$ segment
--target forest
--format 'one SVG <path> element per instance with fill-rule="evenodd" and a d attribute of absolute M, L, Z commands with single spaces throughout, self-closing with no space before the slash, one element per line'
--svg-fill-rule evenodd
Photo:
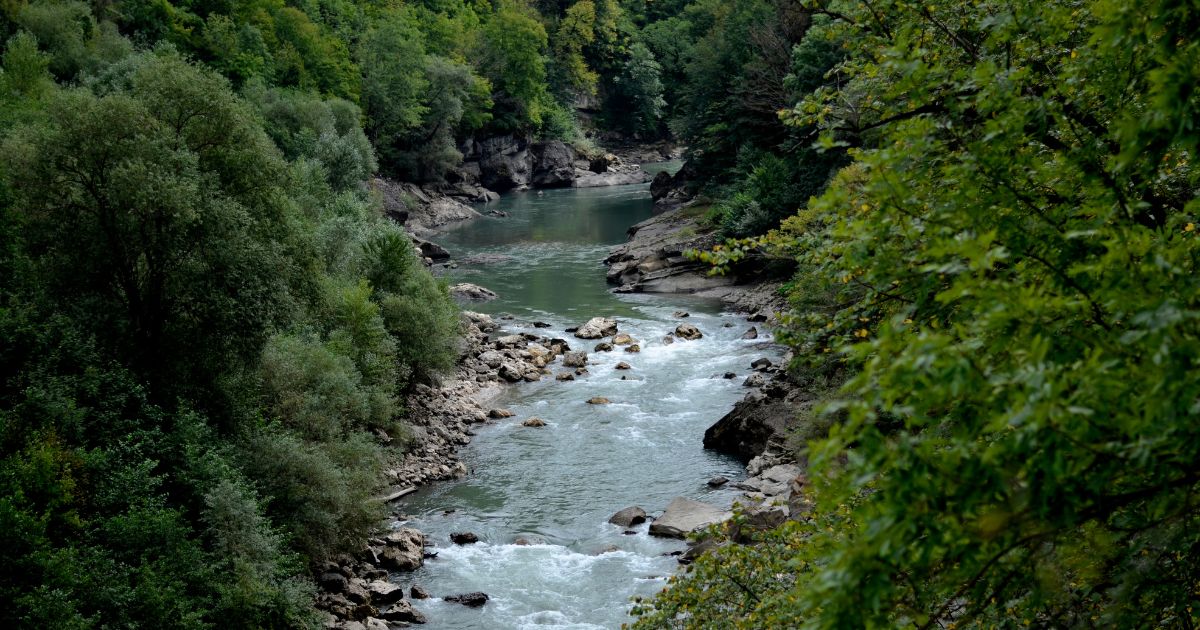
<path fill-rule="evenodd" d="M 408 234 L 384 215 L 374 177 L 430 183 L 457 177 L 467 140 L 506 135 L 567 142 L 581 155 L 602 154 L 608 145 L 669 140 L 686 146 L 688 183 L 724 244 L 692 255 L 719 273 L 783 268 L 790 309 L 777 336 L 794 350 L 793 376 L 814 394 L 790 446 L 807 465 L 809 516 L 703 556 L 658 596 L 636 604 L 634 628 L 691 627 L 1197 627 L 1200 586 L 1200 365 L 1197 174 L 1189 164 L 1200 143 L 1200 13 L 1191 2 L 869 0 L 0 0 L 0 565 L 0 626 L 15 628 L 319 628 L 313 572 L 325 558 L 356 548 L 383 519 L 384 470 L 408 445 L 406 393 L 452 369 L 459 356 L 460 309 L 415 252 Z"/>

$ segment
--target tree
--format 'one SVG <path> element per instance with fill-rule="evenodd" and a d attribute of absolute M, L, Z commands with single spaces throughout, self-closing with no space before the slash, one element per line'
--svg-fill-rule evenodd
<path fill-rule="evenodd" d="M 1190 156 L 1196 152 L 1200 43 L 1182 34 L 1200 18 L 1191 6 L 1166 0 L 1135 9 L 1108 2 L 863 4 L 836 0 L 811 4 L 851 46 L 840 86 L 821 88 L 795 108 L 792 123 L 822 126 L 824 146 L 853 145 L 856 163 L 842 171 L 826 193 L 758 244 L 794 255 L 800 268 L 796 283 L 822 290 L 825 306 L 795 314 L 791 337 L 806 362 L 844 366 L 852 377 L 828 409 L 845 413 L 828 437 L 807 447 L 816 510 L 807 524 L 790 524 L 781 543 L 720 553 L 697 569 L 695 581 L 670 590 L 642 622 L 647 627 L 724 613 L 739 623 L 803 627 L 1193 627 L 1198 544 L 1196 399 L 1200 398 L 1194 356 L 1199 350 L 1195 175 Z M 722 571 L 742 554 L 784 579 L 753 582 L 730 599 L 705 600 L 692 593 L 734 593 Z"/>
<path fill-rule="evenodd" d="M 493 126 L 502 131 L 526 130 L 541 125 L 543 112 L 551 101 L 547 91 L 544 51 L 547 44 L 547 34 L 541 23 L 513 2 L 503 2 L 482 28 L 479 56 L 479 66 L 493 85 L 495 106 Z"/>

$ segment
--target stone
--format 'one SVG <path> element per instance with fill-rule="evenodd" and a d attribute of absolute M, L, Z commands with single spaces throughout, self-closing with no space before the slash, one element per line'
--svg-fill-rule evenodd
<path fill-rule="evenodd" d="M 363 623 L 365 630 L 390 630 L 390 626 L 383 620 L 373 617 L 368 617 Z"/>
<path fill-rule="evenodd" d="M 563 356 L 563 367 L 584 367 L 588 362 L 588 357 L 586 352 L 582 351 L 575 351 L 571 352 L 566 352 Z"/>
<path fill-rule="evenodd" d="M 619 333 L 612 338 L 612 342 L 614 345 L 623 346 L 630 345 L 637 342 L 629 335 L 625 333 Z"/>
<path fill-rule="evenodd" d="M 512 417 L 516 414 L 506 409 L 498 408 L 494 408 L 496 409 L 491 409 L 488 413 L 489 418 L 494 419 L 500 419 Z"/>
<path fill-rule="evenodd" d="M 602 342 L 594 347 L 594 352 L 610 352 L 614 350 L 614 344 L 607 342 Z"/>
<path fill-rule="evenodd" d="M 410 601 L 406 600 L 402 600 L 395 603 L 387 610 L 378 616 L 382 619 L 390 622 L 423 624 L 428 622 L 423 614 L 415 609 Z"/>
<path fill-rule="evenodd" d="M 631 365 L 623 361 L 618 363 L 617 363 L 614 369 L 619 370 L 627 370 L 631 369 Z"/>
<path fill-rule="evenodd" d="M 635 506 L 631 506 L 616 513 L 611 516 L 608 522 L 626 528 L 645 522 L 647 517 L 646 513 L 642 508 Z"/>
<path fill-rule="evenodd" d="M 720 487 L 724 485 L 729 481 L 726 477 L 722 476 L 716 476 L 708 480 L 707 485 L 710 487 Z"/>
<path fill-rule="evenodd" d="M 379 554 L 379 562 L 384 568 L 399 571 L 412 571 L 422 566 L 425 537 L 420 531 L 409 528 L 402 528 L 391 532 L 384 538 L 385 546 Z"/>
<path fill-rule="evenodd" d="M 676 318 L 686 318 L 690 316 L 690 313 L 689 313 L 685 311 L 676 311 L 672 314 Z"/>
<path fill-rule="evenodd" d="M 588 374 L 589 372 L 586 367 L 582 367 L 575 370 L 574 373 L 577 376 L 582 376 Z"/>
<path fill-rule="evenodd" d="M 451 255 L 446 249 L 435 243 L 414 237 L 412 239 L 421 253 L 422 257 L 431 259 L 433 261 L 442 261 L 450 259 Z"/>
<path fill-rule="evenodd" d="M 383 606 L 395 603 L 404 598 L 404 592 L 403 588 L 395 584 L 381 580 L 366 583 L 366 590 L 369 596 L 370 602 L 376 606 Z"/>
<path fill-rule="evenodd" d="M 751 368 L 757 371 L 764 371 L 769 368 L 774 364 L 767 358 L 763 357 L 756 360 L 751 363 Z"/>
<path fill-rule="evenodd" d="M 766 383 L 764 376 L 758 373 L 751 373 L 743 382 L 743 386 L 754 388 L 761 387 Z"/>
<path fill-rule="evenodd" d="M 490 315 L 464 310 L 462 314 L 469 322 L 477 326 L 481 332 L 491 332 L 496 330 L 497 326 Z"/>
<path fill-rule="evenodd" d="M 787 438 L 789 426 L 794 422 L 798 412 L 796 405 L 779 398 L 768 398 L 753 389 L 744 399 L 736 403 L 733 409 L 705 431 L 703 441 L 704 448 L 736 456 L 743 462 L 747 462 L 762 453 L 771 442 L 784 443 Z"/>
<path fill-rule="evenodd" d="M 575 336 L 582 339 L 599 339 L 613 336 L 618 332 L 617 323 L 614 319 L 599 317 L 594 317 L 574 331 Z"/>
<path fill-rule="evenodd" d="M 457 603 L 465 606 L 474 608 L 481 607 L 488 601 L 489 597 L 487 594 L 480 592 L 474 592 L 462 594 L 444 596 L 443 601 L 450 603 Z"/>
<path fill-rule="evenodd" d="M 752 314 L 747 317 L 747 321 L 759 323 L 760 322 L 766 322 L 768 319 L 768 315 L 759 311 Z"/>
<path fill-rule="evenodd" d="M 787 519 L 788 515 L 787 508 L 780 506 L 754 508 L 746 511 L 741 522 L 731 522 L 728 534 L 733 541 L 742 544 L 747 544 L 753 542 L 753 533 L 769 531 L 783 524 Z"/>
<path fill-rule="evenodd" d="M 498 296 L 494 291 L 478 285 L 470 283 L 459 283 L 449 287 L 450 294 L 455 297 L 471 301 L 488 301 L 496 299 Z"/>
<path fill-rule="evenodd" d="M 523 380 L 525 375 L 522 369 L 517 364 L 510 362 L 504 362 L 500 368 L 499 374 L 504 380 L 514 383 Z"/>
<path fill-rule="evenodd" d="M 639 344 L 633 344 L 626 347 L 625 350 L 626 353 L 638 353 L 642 350 Z"/>
<path fill-rule="evenodd" d="M 524 346 L 526 341 L 522 335 L 517 335 L 507 335 L 499 337 L 494 341 L 494 345 L 498 350 L 511 349 L 515 349 Z"/>
<path fill-rule="evenodd" d="M 556 380 L 561 381 L 575 381 L 575 375 L 570 372 L 562 372 L 555 376 Z"/>
<path fill-rule="evenodd" d="M 686 340 L 696 340 L 704 337 L 700 330 L 693 325 L 689 324 L 679 324 L 675 330 L 675 335 L 680 338 Z"/>
<path fill-rule="evenodd" d="M 651 183 L 651 194 L 653 199 L 657 200 L 665 198 L 669 193 L 673 187 L 674 179 L 673 174 L 667 171 L 660 171 L 654 178 Z"/>
<path fill-rule="evenodd" d="M 673 335 L 668 335 L 664 337 L 662 341 L 663 341 L 664 345 L 670 345 L 674 343 L 675 343 L 675 339 Z"/>
<path fill-rule="evenodd" d="M 410 597 L 415 600 L 420 600 L 429 599 L 431 596 L 428 591 L 418 584 L 413 584 L 410 589 Z"/>
<path fill-rule="evenodd" d="M 333 593 L 342 593 L 346 591 L 349 585 L 348 579 L 340 573 L 330 572 L 321 575 L 318 579 L 318 584 L 322 590 Z"/>
<path fill-rule="evenodd" d="M 756 327 L 752 327 L 742 335 L 741 339 L 746 340 L 752 340 L 758 338 L 758 332 Z"/>
<path fill-rule="evenodd" d="M 727 380 L 731 380 L 736 378 L 737 374 L 732 372 L 728 372 L 723 375 L 723 378 Z"/>
<path fill-rule="evenodd" d="M 531 161 L 527 141 L 512 135 L 490 137 L 478 143 L 480 156 L 478 164 L 480 171 L 480 183 L 488 189 L 498 192 L 504 192 L 527 185 L 530 181 Z"/>
<path fill-rule="evenodd" d="M 535 328 L 550 328 L 551 324 L 544 322 L 538 321 L 536 321 L 532 323 Z"/>
<path fill-rule="evenodd" d="M 595 405 L 604 405 L 612 403 L 609 399 L 603 397 L 593 397 L 587 401 L 588 404 Z"/>
<path fill-rule="evenodd" d="M 344 593 L 347 599 L 357 604 L 373 604 L 370 594 L 365 586 L 365 582 L 358 578 L 351 580 Z"/>
<path fill-rule="evenodd" d="M 489 350 L 480 354 L 477 358 L 482 363 L 493 369 L 500 368 L 505 360 L 505 356 L 501 353 L 494 350 Z"/>
<path fill-rule="evenodd" d="M 558 140 L 530 144 L 529 151 L 532 158 L 532 172 L 529 184 L 543 188 L 550 188 L 570 186 L 575 178 L 574 162 L 575 158 L 574 150 L 568 145 Z"/>
<path fill-rule="evenodd" d="M 662 516 L 651 524 L 649 534 L 663 537 L 684 538 L 689 534 L 713 524 L 722 522 L 730 518 L 730 513 L 711 505 L 688 499 L 684 497 L 677 497 L 670 502 Z"/>
<path fill-rule="evenodd" d="M 449 537 L 454 544 L 461 545 L 473 544 L 479 541 L 478 537 L 476 534 L 469 532 L 458 532 L 454 533 L 451 533 Z"/>
<path fill-rule="evenodd" d="M 678 559 L 679 564 L 686 565 L 691 564 L 703 554 L 720 546 L 720 544 L 715 538 L 708 538 L 690 546 L 688 550 L 681 555 Z"/>
<path fill-rule="evenodd" d="M 527 427 L 534 428 L 538 428 L 547 426 L 547 423 L 543 420 L 537 417 L 533 417 L 526 420 L 522 423 L 522 426 Z"/>

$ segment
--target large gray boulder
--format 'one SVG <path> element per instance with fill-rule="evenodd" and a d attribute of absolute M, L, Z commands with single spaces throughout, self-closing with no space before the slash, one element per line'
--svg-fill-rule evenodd
<path fill-rule="evenodd" d="M 610 523 L 623 527 L 628 527 L 642 523 L 646 521 L 647 514 L 641 507 L 633 506 L 624 509 L 614 514 L 609 520 Z"/>
<path fill-rule="evenodd" d="M 532 172 L 529 182 L 534 186 L 545 188 L 567 187 L 571 185 L 576 176 L 574 167 L 575 153 L 571 147 L 559 140 L 531 144 L 528 151 L 532 159 Z"/>
<path fill-rule="evenodd" d="M 526 140 L 510 135 L 487 138 L 479 143 L 480 159 L 479 157 L 480 180 L 484 187 L 497 192 L 503 192 L 530 184 L 531 162 Z"/>
<path fill-rule="evenodd" d="M 496 299 L 498 296 L 494 291 L 478 285 L 470 283 L 460 283 L 449 287 L 449 291 L 452 296 L 460 299 L 472 301 L 488 301 Z"/>
<path fill-rule="evenodd" d="M 614 319 L 600 317 L 596 317 L 591 319 L 575 331 L 575 336 L 584 339 L 598 339 L 612 336 L 617 333 L 617 323 Z"/>
<path fill-rule="evenodd" d="M 677 497 L 670 502 L 663 515 L 652 523 L 649 530 L 650 535 L 665 537 L 684 538 L 689 534 L 713 524 L 720 523 L 730 518 L 731 513 L 711 505 L 681 497 Z"/>

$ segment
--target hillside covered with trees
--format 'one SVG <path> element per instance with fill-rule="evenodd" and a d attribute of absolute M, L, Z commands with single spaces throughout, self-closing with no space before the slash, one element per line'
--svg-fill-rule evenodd
<path fill-rule="evenodd" d="M 1197 176 L 1191 165 L 1200 137 L 1200 11 L 1187 2 L 878 0 L 248 0 L 4 0 L 0 7 L 0 557 L 0 626 L 18 628 L 167 627 L 317 627 L 312 571 L 324 559 L 357 546 L 382 519 L 383 469 L 406 448 L 405 393 L 451 368 L 458 356 L 459 311 L 399 225 L 385 217 L 373 176 L 423 184 L 456 177 L 469 141 L 501 136 L 564 141 L 586 157 L 610 144 L 671 140 L 687 146 L 686 186 L 728 242 L 698 256 L 725 272 L 768 261 L 787 270 L 791 310 L 780 333 L 798 357 L 792 371 L 818 402 L 802 419 L 792 447 L 808 467 L 809 517 L 704 556 L 656 599 L 639 603 L 637 627 L 1194 627 L 1200 564 L 1195 491 L 1200 485 Z"/>

